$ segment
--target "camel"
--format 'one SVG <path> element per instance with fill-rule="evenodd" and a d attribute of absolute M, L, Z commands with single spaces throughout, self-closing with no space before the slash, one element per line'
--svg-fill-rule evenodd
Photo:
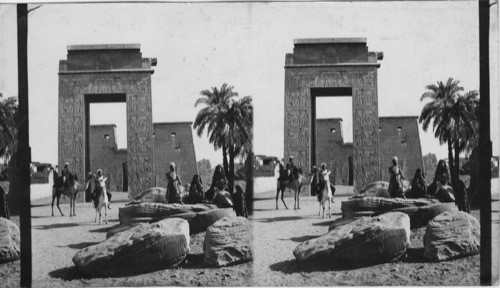
<path fill-rule="evenodd" d="M 94 204 L 95 210 L 96 208 L 95 221 L 93 222 L 97 222 L 97 215 L 99 215 L 99 225 L 103 224 L 102 223 L 102 215 L 101 211 L 104 206 L 105 224 L 108 224 L 107 216 L 107 212 L 109 200 L 107 193 L 106 187 L 104 184 L 107 180 L 107 178 L 102 176 L 102 170 L 98 170 L 98 174 L 97 176 L 91 173 L 88 174 L 88 181 L 90 182 L 91 179 L 96 179 L 98 183 L 95 185 L 99 185 L 96 189 L 93 195 Z"/>
<path fill-rule="evenodd" d="M 281 199 L 287 210 L 288 208 L 284 200 L 284 193 L 287 188 L 294 191 L 294 210 L 300 209 L 300 194 L 302 186 L 306 184 L 306 179 L 303 175 L 301 169 L 295 169 L 292 174 L 293 175 L 290 180 L 278 181 L 277 193 L 276 198 L 276 209 L 278 209 L 278 196 L 281 191 Z"/>
<path fill-rule="evenodd" d="M 90 180 L 85 182 L 87 184 L 80 184 L 77 179 L 76 175 L 71 175 L 68 180 L 70 185 L 68 187 L 64 187 L 64 184 L 62 180 L 62 176 L 59 177 L 57 183 L 54 183 L 54 186 L 52 196 L 52 216 L 54 216 L 53 208 L 54 206 L 54 201 L 57 197 L 57 202 L 56 204 L 62 216 L 64 216 L 59 206 L 59 201 L 62 194 L 68 196 L 70 200 L 70 217 L 76 216 L 75 207 L 75 202 L 78 192 L 85 191 L 88 187 Z"/>

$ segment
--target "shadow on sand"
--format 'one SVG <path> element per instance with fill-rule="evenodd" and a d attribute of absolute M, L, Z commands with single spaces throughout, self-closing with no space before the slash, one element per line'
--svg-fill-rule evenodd
<path fill-rule="evenodd" d="M 307 273 L 316 272 L 337 271 L 348 270 L 352 270 L 358 268 L 358 267 L 350 269 L 348 268 L 335 267 L 329 263 L 324 261 L 314 262 L 300 262 L 294 259 L 292 260 L 287 260 L 283 261 L 270 265 L 271 270 L 281 272 L 286 274 L 290 274 L 306 272 Z"/>
<path fill-rule="evenodd" d="M 267 223 L 284 221 L 288 221 L 301 220 L 305 218 L 298 216 L 287 216 L 285 217 L 272 217 L 268 218 L 256 219 L 255 221 Z"/>
<path fill-rule="evenodd" d="M 91 230 L 88 231 L 91 233 L 106 233 L 110 230 L 116 227 L 117 226 L 111 226 L 109 227 L 104 227 Z"/>
<path fill-rule="evenodd" d="M 37 226 L 33 227 L 34 228 L 42 230 L 45 230 L 57 228 L 67 228 L 71 227 L 80 226 L 81 223 L 55 223 L 57 224 L 53 224 Z"/>
<path fill-rule="evenodd" d="M 278 239 L 281 240 L 290 240 L 294 242 L 302 242 L 313 239 L 317 238 L 322 235 L 307 235 L 303 236 L 297 237 L 292 237 L 288 239 Z"/>
<path fill-rule="evenodd" d="M 57 269 L 53 271 L 49 272 L 49 276 L 54 278 L 58 278 L 63 280 L 68 281 L 83 279 L 91 279 L 87 277 L 85 277 L 79 273 L 76 267 L 77 266 L 71 266 L 69 267 L 68 267 Z"/>
<path fill-rule="evenodd" d="M 70 244 L 66 246 L 73 249 L 78 249 L 78 250 L 94 245 L 101 243 L 102 242 L 80 242 L 82 243 L 74 244 Z M 66 247 L 64 246 L 58 246 L 61 247 Z"/>
<path fill-rule="evenodd" d="M 32 219 L 38 219 L 49 218 L 60 217 L 64 217 L 62 216 L 58 216 L 60 215 L 54 216 L 48 215 L 46 216 L 31 216 Z"/>
<path fill-rule="evenodd" d="M 341 271 L 352 270 L 378 265 L 380 264 L 366 264 L 358 263 L 359 265 L 348 267 L 349 266 L 344 267 L 333 264 L 329 261 L 315 261 L 301 262 L 297 260 L 293 259 L 283 261 L 270 265 L 271 270 L 281 272 L 287 274 L 307 272 Z M 424 252 L 424 248 L 408 248 L 405 254 L 398 261 L 405 263 L 421 263 L 423 264 L 427 262 L 423 256 Z M 309 236 L 302 236 L 305 237 L 311 237 Z M 301 236 L 296 238 L 302 238 Z M 314 236 L 314 238 L 318 236 Z"/>

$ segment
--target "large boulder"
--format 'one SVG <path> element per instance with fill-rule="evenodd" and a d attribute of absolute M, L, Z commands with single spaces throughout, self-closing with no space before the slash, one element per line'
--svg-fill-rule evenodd
<path fill-rule="evenodd" d="M 385 181 L 377 181 L 369 184 L 363 188 L 359 191 L 359 195 L 367 196 L 368 197 L 379 197 L 390 198 L 390 196 L 388 192 L 388 189 L 389 183 Z"/>
<path fill-rule="evenodd" d="M 145 226 L 149 226 L 149 224 L 147 223 L 132 223 L 128 224 L 118 224 L 107 231 L 106 236 L 106 238 L 109 238 L 117 234 L 118 233 L 128 230 L 139 225 Z"/>
<path fill-rule="evenodd" d="M 372 216 L 392 211 L 396 209 L 414 207 L 419 207 L 433 204 L 440 203 L 438 199 L 428 198 L 409 199 L 397 198 L 371 197 L 366 197 L 359 195 L 351 197 L 348 201 L 342 201 L 341 208 L 344 218 L 348 218 L 364 216 Z"/>
<path fill-rule="evenodd" d="M 253 260 L 253 248 L 252 250 L 253 240 L 252 225 L 250 221 L 243 217 L 224 217 L 216 222 L 207 229 L 204 245 L 204 263 L 208 265 L 219 267 L 224 266 L 251 261 Z"/>
<path fill-rule="evenodd" d="M 84 248 L 77 253 L 72 259 L 78 270 L 86 275 L 95 276 L 115 277 L 136 275 L 167 268 L 175 267 L 183 261 L 189 252 L 189 244 L 190 240 L 189 231 L 189 226 L 186 220 L 178 218 L 167 219 L 148 225 L 139 225 L 119 233 L 98 244 Z"/>
<path fill-rule="evenodd" d="M 167 203 L 166 194 L 167 190 L 166 188 L 158 187 L 153 187 L 141 192 L 137 195 L 134 197 L 133 201 L 136 203 L 148 202 L 159 203 Z"/>
<path fill-rule="evenodd" d="M 297 246 L 293 252 L 294 256 L 300 261 L 321 261 L 335 267 L 347 267 L 371 265 L 396 260 L 404 254 L 410 243 L 410 219 L 406 214 L 399 212 L 392 212 L 373 217 L 364 217 L 334 228 L 326 234 L 317 238 L 306 241 Z"/>
<path fill-rule="evenodd" d="M 193 219 L 189 221 L 190 230 L 191 234 L 196 234 L 207 230 L 207 228 L 219 220 L 225 217 L 236 217 L 236 214 L 232 208 L 225 208 L 223 209 L 216 209 L 208 211 L 202 212 L 197 213 Z"/>
<path fill-rule="evenodd" d="M 20 232 L 19 228 L 16 224 L 9 220 L 4 218 L 0 218 L 0 263 L 5 263 L 17 260 L 20 258 Z"/>
<path fill-rule="evenodd" d="M 119 208 L 119 216 L 120 224 L 127 224 L 132 223 L 136 219 L 143 221 L 154 221 L 178 214 L 187 213 L 196 213 L 217 209 L 216 204 L 182 204 L 176 203 L 172 204 L 144 202 L 146 203 L 130 203 L 123 207 Z"/>
<path fill-rule="evenodd" d="M 480 224 L 478 220 L 468 213 L 457 211 L 455 212 L 445 212 L 437 216 L 427 224 L 426 231 L 424 237 L 424 257 L 429 260 L 434 261 L 438 261 L 449 260 L 461 257 L 479 254 L 480 250 Z"/>
<path fill-rule="evenodd" d="M 407 213 L 404 208 L 395 210 L 408 214 L 410 217 L 411 229 L 419 228 L 425 226 L 431 220 L 442 213 L 447 212 L 459 211 L 455 203 L 438 203 L 419 207 L 415 207 L 418 209 L 413 213 Z"/>

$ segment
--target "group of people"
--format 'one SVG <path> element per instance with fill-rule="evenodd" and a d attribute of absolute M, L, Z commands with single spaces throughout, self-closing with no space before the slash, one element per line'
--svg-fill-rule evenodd
<path fill-rule="evenodd" d="M 97 202 L 101 194 L 104 193 L 104 198 L 109 210 L 111 209 L 110 205 L 110 201 L 112 196 L 110 192 L 106 188 L 106 182 L 108 178 L 104 177 L 102 169 L 97 169 L 96 174 L 89 172 L 87 176 L 87 181 L 90 181 L 93 177 L 94 181 L 94 188 L 91 194 L 91 199 L 95 202 Z M 53 170 L 53 189 L 66 188 L 70 187 L 77 178 L 69 169 L 69 164 L 70 163 L 66 162 L 61 172 L 59 176 L 57 164 Z"/>
<path fill-rule="evenodd" d="M 321 203 L 323 192 L 327 193 L 328 197 L 332 197 L 335 190 L 334 186 L 331 184 L 330 177 L 331 171 L 327 169 L 327 163 L 322 163 L 319 169 L 314 165 L 312 168 L 310 182 L 311 191 L 318 195 L 318 199 Z M 290 156 L 287 164 L 285 166 L 283 158 L 279 163 L 278 191 L 282 191 L 288 182 L 298 179 L 298 174 L 300 170 L 295 166 L 294 162 L 294 157 Z"/>
<path fill-rule="evenodd" d="M 175 163 L 169 163 L 169 171 L 166 175 L 167 181 L 167 190 L 166 195 L 167 203 L 181 203 L 185 202 L 191 204 L 201 203 L 207 201 L 217 202 L 218 191 L 229 191 L 227 178 L 226 177 L 222 165 L 217 165 L 213 174 L 211 186 L 206 192 L 204 191 L 201 176 L 196 173 L 193 177 L 191 183 L 187 185 L 187 189 L 189 192 L 188 196 L 184 200 L 181 194 L 182 188 L 182 182 L 177 171 Z M 234 187 L 236 191 L 232 195 L 233 208 L 238 216 L 248 217 L 248 214 L 243 190 L 238 184 Z"/>
<path fill-rule="evenodd" d="M 390 176 L 388 192 L 390 196 L 394 198 L 398 197 L 403 198 L 419 198 L 434 197 L 439 199 L 442 198 L 448 198 L 448 195 L 440 195 L 441 190 L 445 193 L 447 190 L 441 188 L 451 185 L 450 177 L 446 163 L 444 160 L 440 160 L 437 165 L 433 182 L 428 186 L 422 169 L 418 168 L 415 173 L 411 185 L 411 190 L 405 194 L 403 182 L 404 176 L 401 167 L 399 166 L 397 157 L 393 157 L 392 161 L 392 165 L 389 169 Z M 457 184 L 456 191 L 453 191 L 455 203 L 461 211 L 469 212 L 470 210 L 466 187 L 463 181 L 459 179 Z"/>

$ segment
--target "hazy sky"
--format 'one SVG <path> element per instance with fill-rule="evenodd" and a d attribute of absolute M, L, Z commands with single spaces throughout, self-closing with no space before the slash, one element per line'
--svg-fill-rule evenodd
<path fill-rule="evenodd" d="M 158 63 L 152 76 L 153 122 L 182 121 L 193 121 L 197 111 L 193 105 L 201 90 L 227 82 L 242 96 L 253 95 L 255 107 L 255 130 L 254 149 L 257 154 L 283 156 L 284 96 L 284 70 L 285 54 L 293 52 L 293 38 L 346 37 L 366 37 L 369 50 L 385 52 L 378 73 L 379 116 L 419 115 L 424 104 L 419 101 L 426 85 L 453 77 L 460 80 L 466 90 L 479 90 L 478 25 L 477 1 L 467 2 L 288 3 L 108 4 L 54 4 L 44 5 L 29 15 L 29 42 L 30 141 L 33 161 L 57 161 L 58 61 L 66 58 L 68 44 L 140 43 L 143 57 L 157 57 Z M 17 95 L 17 79 L 15 5 L 2 5 L 0 9 L 0 66 L 0 91 L 6 96 Z M 93 108 L 91 118 L 92 124 L 116 122 L 124 143 L 125 110 L 118 107 L 112 111 L 109 107 Z M 212 163 L 221 161 L 221 152 L 215 152 L 206 139 L 199 139 L 194 133 L 197 158 L 209 158 Z M 422 153 L 436 153 L 440 159 L 447 156 L 445 147 L 441 147 L 431 134 L 421 132 Z M 340 105 L 341 111 L 350 109 Z"/>

